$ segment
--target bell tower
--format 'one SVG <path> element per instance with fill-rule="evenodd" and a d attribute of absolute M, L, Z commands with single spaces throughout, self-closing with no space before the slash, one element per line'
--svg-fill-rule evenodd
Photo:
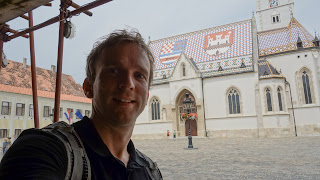
<path fill-rule="evenodd" d="M 294 4 L 293 0 L 256 0 L 256 11 L 257 17 L 258 31 L 263 31 L 280 28 L 288 26 L 292 17 L 294 17 Z"/>

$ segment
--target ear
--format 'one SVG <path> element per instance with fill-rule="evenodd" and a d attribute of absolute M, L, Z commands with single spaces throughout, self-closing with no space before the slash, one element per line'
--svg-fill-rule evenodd
<path fill-rule="evenodd" d="M 85 94 L 87 98 L 93 98 L 93 95 L 92 86 L 89 82 L 88 78 L 86 78 L 83 83 L 83 89 Z"/>

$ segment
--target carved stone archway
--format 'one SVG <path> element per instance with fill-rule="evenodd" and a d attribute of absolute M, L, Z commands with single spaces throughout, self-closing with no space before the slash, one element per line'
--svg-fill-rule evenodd
<path fill-rule="evenodd" d="M 177 125 L 177 129 L 180 130 L 180 136 L 184 136 L 182 135 L 188 136 L 188 132 L 189 124 L 188 120 L 182 120 L 180 117 L 185 113 L 187 113 L 187 108 L 186 110 L 184 103 L 183 105 L 183 101 L 185 101 L 185 94 L 189 92 L 189 96 L 194 102 L 191 108 L 191 112 L 189 113 L 197 113 L 197 106 L 196 101 L 193 94 L 189 91 L 185 89 L 184 90 L 180 92 L 179 97 L 178 95 L 176 103 L 177 107 L 177 118 L 178 120 Z M 193 119 L 195 120 L 191 120 L 190 125 L 191 126 L 192 136 L 196 136 L 198 135 L 198 131 L 197 118 Z"/>

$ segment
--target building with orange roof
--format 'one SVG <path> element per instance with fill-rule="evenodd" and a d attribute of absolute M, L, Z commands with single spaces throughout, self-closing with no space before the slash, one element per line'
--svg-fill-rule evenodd
<path fill-rule="evenodd" d="M 0 74 L 0 103 L 1 108 L 0 119 L 0 138 L 17 136 L 25 129 L 30 128 L 34 128 L 34 117 L 32 93 L 31 68 L 27 63 L 25 58 L 22 63 L 10 60 L 8 65 L 6 68 L 2 68 Z M 74 113 L 79 110 L 83 116 L 85 115 L 90 116 L 91 112 L 91 99 L 86 98 L 83 92 L 81 85 L 77 84 L 70 75 L 63 74 L 62 79 L 60 116 L 60 120 L 69 122 L 64 114 L 69 110 L 72 123 L 73 122 L 80 120 Z M 52 123 L 53 116 L 54 100 L 55 94 L 56 70 L 55 66 L 51 66 L 51 70 L 39 68 L 36 69 L 37 77 L 38 97 L 40 128 Z"/>
<path fill-rule="evenodd" d="M 295 17 L 294 0 L 256 0 L 256 14 L 250 19 L 165 38 L 148 42 L 155 58 L 154 80 L 149 95 L 149 101 L 145 110 L 137 120 L 133 135 L 134 138 L 165 138 L 167 131 L 176 133 L 178 137 L 188 136 L 189 126 L 193 136 L 210 137 L 268 137 L 320 135 L 320 57 L 319 38 L 310 34 Z M 194 102 L 190 112 L 198 114 L 191 120 L 181 119 L 187 110 L 183 103 L 188 92 Z"/>

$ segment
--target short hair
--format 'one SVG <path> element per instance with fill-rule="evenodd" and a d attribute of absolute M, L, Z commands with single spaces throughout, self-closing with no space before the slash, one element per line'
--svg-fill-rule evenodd
<path fill-rule="evenodd" d="M 116 30 L 108 35 L 103 37 L 98 41 L 95 43 L 93 48 L 87 58 L 86 71 L 86 75 L 88 79 L 90 84 L 93 84 L 96 74 L 96 67 L 95 67 L 97 59 L 98 59 L 104 49 L 112 47 L 116 45 L 124 42 L 133 43 L 137 44 L 142 50 L 144 50 L 148 58 L 150 65 L 149 85 L 148 83 L 149 88 L 150 88 L 153 78 L 154 57 L 151 51 L 141 35 L 137 30 L 133 30 L 129 31 L 125 30 Z"/>

